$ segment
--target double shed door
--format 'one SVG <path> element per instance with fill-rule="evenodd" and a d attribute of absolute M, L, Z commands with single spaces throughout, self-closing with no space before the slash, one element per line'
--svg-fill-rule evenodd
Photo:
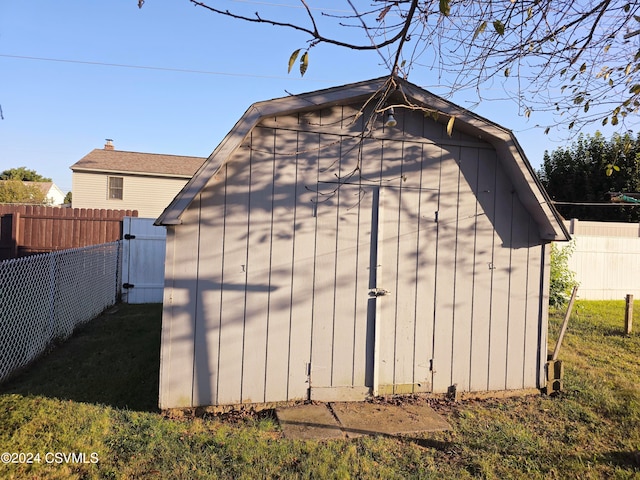
<path fill-rule="evenodd" d="M 430 364 L 432 356 L 434 306 L 437 191 L 427 189 L 327 183 L 319 184 L 316 208 L 316 229 L 310 386 L 312 399 L 321 401 L 360 400 L 371 394 L 375 395 L 431 391 L 432 382 Z"/>

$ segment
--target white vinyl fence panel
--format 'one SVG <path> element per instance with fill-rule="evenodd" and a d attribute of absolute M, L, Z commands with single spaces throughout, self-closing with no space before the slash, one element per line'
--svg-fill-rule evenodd
<path fill-rule="evenodd" d="M 130 304 L 153 303 L 163 303 L 166 232 L 166 227 L 153 225 L 155 219 L 132 217 L 124 217 L 123 222 L 122 296 L 122 301 Z"/>
<path fill-rule="evenodd" d="M 576 273 L 576 278 L 579 283 L 578 297 L 583 299 L 594 300 L 623 300 L 627 294 L 631 294 L 640 299 L 640 226 L 636 223 L 598 222 L 580 222 L 573 220 L 566 224 L 573 238 L 574 251 L 569 260 L 569 268 Z"/>
<path fill-rule="evenodd" d="M 13 259 L 0 262 L 0 383 L 16 370 L 27 365 L 45 351 L 52 342 L 68 338 L 77 326 L 94 318 L 107 308 L 115 304 L 118 292 L 118 282 L 120 241 L 105 244 Z"/>

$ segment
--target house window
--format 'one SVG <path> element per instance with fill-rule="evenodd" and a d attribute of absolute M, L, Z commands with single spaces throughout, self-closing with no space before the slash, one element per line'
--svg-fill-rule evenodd
<path fill-rule="evenodd" d="M 108 177 L 108 199 L 116 199 L 123 200 L 123 177 Z"/>

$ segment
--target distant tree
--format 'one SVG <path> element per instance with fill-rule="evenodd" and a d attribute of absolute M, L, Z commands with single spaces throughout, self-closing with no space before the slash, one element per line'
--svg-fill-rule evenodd
<path fill-rule="evenodd" d="M 28 169 L 23 166 L 21 167 L 4 170 L 0 175 L 0 180 L 18 180 L 22 181 L 43 182 L 52 182 L 52 179 L 44 177 L 33 170 Z"/>
<path fill-rule="evenodd" d="M 70 190 L 66 195 L 64 199 L 64 204 L 71 204 L 72 202 L 72 193 Z"/>
<path fill-rule="evenodd" d="M 36 185 L 25 184 L 22 180 L 17 179 L 1 180 L 0 183 L 0 203 L 41 204 L 47 204 L 46 194 Z"/>
<path fill-rule="evenodd" d="M 542 183 L 553 200 L 560 202 L 583 203 L 600 203 L 609 202 L 609 192 L 620 192 L 635 193 L 640 192 L 640 135 L 635 137 L 631 131 L 621 135 L 615 135 L 608 140 L 598 132 L 592 136 L 580 136 L 569 148 L 560 148 L 550 153 L 545 151 L 542 168 L 538 173 Z M 575 218 L 583 220 L 603 221 L 640 222 L 640 206 L 596 206 L 556 204 L 557 209 L 566 219 Z"/>

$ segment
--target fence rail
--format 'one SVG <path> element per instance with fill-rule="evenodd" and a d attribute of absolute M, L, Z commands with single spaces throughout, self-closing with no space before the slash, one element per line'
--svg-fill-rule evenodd
<path fill-rule="evenodd" d="M 0 260 L 47 252 L 107 243 L 121 239 L 122 221 L 125 216 L 137 217 L 137 210 L 78 209 L 72 208 L 0 204 Z"/>
<path fill-rule="evenodd" d="M 8 378 L 12 373 L 28 364 L 44 352 L 52 342 L 68 338 L 77 326 L 94 318 L 107 308 L 115 304 L 118 295 L 119 275 L 119 261 L 121 241 L 110 243 L 37 255 L 0 262 L 0 382 Z"/>

